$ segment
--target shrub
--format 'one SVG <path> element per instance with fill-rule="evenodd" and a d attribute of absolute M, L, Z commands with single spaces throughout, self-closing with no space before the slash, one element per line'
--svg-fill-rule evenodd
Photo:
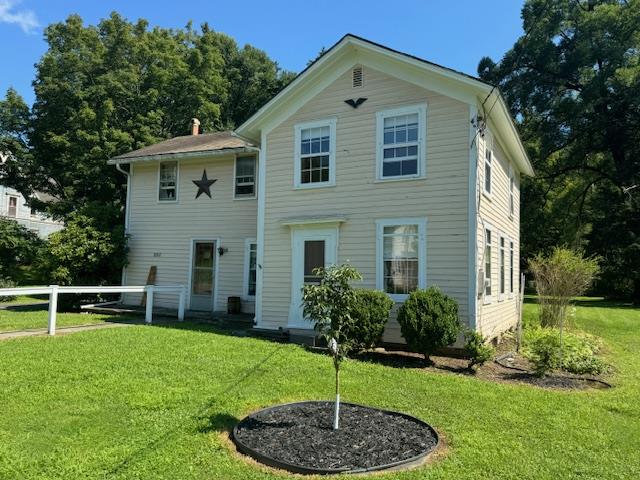
<path fill-rule="evenodd" d="M 402 334 L 410 347 L 418 352 L 423 353 L 427 362 L 431 363 L 430 356 L 438 349 L 454 343 L 461 328 L 458 319 L 458 306 L 455 300 L 441 292 L 438 287 L 430 287 L 428 290 L 414 290 L 400 308 L 398 314 L 398 321 L 401 327 Z"/>
<path fill-rule="evenodd" d="M 597 258 L 585 258 L 581 252 L 563 248 L 555 247 L 550 255 L 546 256 L 539 254 L 529 261 L 529 268 L 534 276 L 538 298 L 540 320 L 541 326 L 563 327 L 567 309 L 570 304 L 572 297 L 583 295 L 592 283 L 599 270 Z"/>
<path fill-rule="evenodd" d="M 15 282 L 7 278 L 0 277 L 0 288 L 11 288 L 16 286 Z M 3 302 L 10 302 L 16 300 L 17 296 L 0 296 L 0 303 Z"/>
<path fill-rule="evenodd" d="M 351 307 L 351 318 L 346 327 L 345 336 L 351 339 L 353 343 L 353 350 L 362 350 L 372 348 L 379 342 L 383 334 L 392 307 L 395 303 L 383 292 L 374 290 L 360 289 L 356 289 L 354 301 Z"/>
<path fill-rule="evenodd" d="M 571 373 L 599 375 L 606 372 L 610 367 L 597 356 L 601 347 L 600 340 L 592 335 L 567 333 L 563 335 L 561 350 L 560 335 L 559 329 L 538 327 L 525 330 L 523 355 L 533 363 L 537 374 L 543 377 L 548 371 L 558 368 Z"/>
<path fill-rule="evenodd" d="M 0 276 L 16 278 L 20 266 L 31 263 L 34 259 L 39 248 L 42 242 L 35 234 L 13 220 L 0 218 Z"/>
<path fill-rule="evenodd" d="M 468 329 L 465 333 L 465 352 L 469 360 L 468 369 L 473 370 L 477 365 L 482 365 L 491 359 L 495 353 L 495 349 L 487 343 L 485 338 L 483 338 L 481 334 L 474 330 Z"/>

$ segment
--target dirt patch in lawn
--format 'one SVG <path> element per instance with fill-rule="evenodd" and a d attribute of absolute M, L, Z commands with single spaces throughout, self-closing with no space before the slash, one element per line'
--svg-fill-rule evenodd
<path fill-rule="evenodd" d="M 474 372 L 467 369 L 468 361 L 463 358 L 456 358 L 445 356 L 432 356 L 433 365 L 426 365 L 424 358 L 421 354 L 406 351 L 388 350 L 380 348 L 359 354 L 355 358 L 362 361 L 378 363 L 397 368 L 414 368 L 432 372 L 449 373 L 471 376 L 491 381 L 509 383 L 524 383 L 545 388 L 572 390 L 580 390 L 594 388 L 608 388 L 612 386 L 602 379 L 591 376 L 582 376 L 557 371 L 548 374 L 542 378 L 535 375 L 529 361 L 520 355 L 513 353 L 514 345 L 509 341 L 505 341 L 498 346 L 495 359 L 477 368 Z"/>

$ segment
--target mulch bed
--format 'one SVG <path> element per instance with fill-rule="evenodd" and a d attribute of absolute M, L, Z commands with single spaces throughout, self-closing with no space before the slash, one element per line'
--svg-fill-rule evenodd
<path fill-rule="evenodd" d="M 426 365 L 423 356 L 417 353 L 402 351 L 388 351 L 384 349 L 377 349 L 362 353 L 355 357 L 359 360 L 374 362 L 398 368 L 413 368 L 436 372 L 446 372 L 472 376 L 491 381 L 511 383 L 524 383 L 545 388 L 572 390 L 610 388 L 611 385 L 599 378 L 586 375 L 582 376 L 559 372 L 552 372 L 541 378 L 533 374 L 533 370 L 529 361 L 520 355 L 514 354 L 507 355 L 514 347 L 514 343 L 507 340 L 498 346 L 497 353 L 497 361 L 491 361 L 471 372 L 467 368 L 468 360 L 461 358 L 455 358 L 443 356 L 432 356 L 433 365 Z"/>
<path fill-rule="evenodd" d="M 434 429 L 424 422 L 408 415 L 347 403 L 340 403 L 340 429 L 332 430 L 334 402 L 315 401 L 280 405 L 256 412 L 243 419 L 233 430 L 233 439 L 240 451 L 267 465 L 299 473 L 320 473 L 361 472 L 417 465 L 438 445 L 438 436 Z"/>

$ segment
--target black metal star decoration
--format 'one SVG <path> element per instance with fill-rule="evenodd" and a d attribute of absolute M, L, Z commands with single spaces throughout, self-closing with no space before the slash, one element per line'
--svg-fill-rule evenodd
<path fill-rule="evenodd" d="M 198 187 L 198 190 L 195 198 L 198 199 L 200 195 L 204 193 L 210 198 L 212 199 L 210 189 L 211 185 L 217 181 L 217 179 L 208 179 L 207 176 L 206 169 L 204 169 L 201 180 L 195 180 L 191 181 Z"/>

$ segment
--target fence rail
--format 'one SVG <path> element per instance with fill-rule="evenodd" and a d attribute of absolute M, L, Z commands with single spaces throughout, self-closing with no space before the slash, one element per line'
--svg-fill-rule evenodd
<path fill-rule="evenodd" d="M 49 295 L 48 324 L 48 335 L 55 335 L 57 311 L 58 295 L 63 294 L 98 293 L 146 293 L 145 323 L 152 324 L 154 295 L 156 293 L 176 293 L 179 295 L 178 320 L 183 322 L 185 313 L 186 299 L 186 287 L 183 285 L 157 285 L 135 286 L 68 286 L 50 285 L 48 286 L 4 288 L 0 288 L 0 296 L 31 295 Z"/>

